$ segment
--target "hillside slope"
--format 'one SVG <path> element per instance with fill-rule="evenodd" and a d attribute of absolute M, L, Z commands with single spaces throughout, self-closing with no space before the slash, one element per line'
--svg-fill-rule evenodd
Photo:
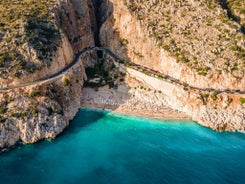
<path fill-rule="evenodd" d="M 0 86 L 20 84 L 33 81 L 50 75 L 59 71 L 72 62 L 75 52 L 84 48 L 94 45 L 94 31 L 92 25 L 95 20 L 93 4 L 90 0 L 83 1 L 79 0 L 64 1 L 62 0 L 43 0 L 39 1 L 31 0 L 23 0 L 25 1 L 13 0 L 10 1 L 4 0 L 0 2 L 0 63 Z M 91 54 L 81 58 L 79 64 L 63 78 L 51 84 L 47 84 L 40 86 L 33 86 L 12 90 L 4 93 L 0 93 L 0 148 L 12 146 L 19 140 L 25 143 L 32 143 L 45 138 L 53 138 L 61 132 L 68 125 L 70 120 L 75 116 L 80 105 L 80 99 L 85 76 L 84 64 L 92 64 L 95 57 Z"/>
<path fill-rule="evenodd" d="M 146 1 L 126 0 L 122 1 L 114 0 L 104 1 L 103 7 L 108 11 L 104 13 L 107 18 L 100 30 L 100 40 L 102 45 L 110 48 L 116 53 L 125 59 L 163 73 L 181 81 L 187 85 L 203 89 L 209 89 L 209 88 L 221 90 L 229 89 L 234 90 L 245 90 L 245 37 L 241 29 L 241 25 L 228 17 L 227 10 L 223 9 L 219 2 L 215 0 L 211 1 L 201 0 L 202 1 L 188 0 L 181 1 L 155 0 Z M 175 85 L 170 91 L 162 87 L 157 89 L 164 94 L 169 106 L 173 108 L 186 113 L 199 123 L 216 130 L 245 130 L 245 115 L 244 94 L 218 94 L 214 91 L 206 92 L 202 92 Z M 149 81 L 144 88 L 151 86 Z"/>
<path fill-rule="evenodd" d="M 58 72 L 71 63 L 76 52 L 95 45 L 108 47 L 119 56 L 134 63 L 147 67 L 179 81 L 186 86 L 171 82 L 158 79 L 133 69 L 127 67 L 128 74 L 142 86 L 137 87 L 123 78 L 125 74 L 118 75 L 111 70 L 114 76 L 108 76 L 110 72 L 105 72 L 106 76 L 110 81 L 110 85 L 116 87 L 116 81 L 112 81 L 113 78 L 124 83 L 127 89 L 132 85 L 136 93 L 146 88 L 152 91 L 144 91 L 145 97 L 152 97 L 158 90 L 159 101 L 175 110 L 184 112 L 199 123 L 216 130 L 224 131 L 245 130 L 245 94 L 218 93 L 207 90 L 193 90 L 198 88 L 207 89 L 241 91 L 245 91 L 245 38 L 243 30 L 244 1 L 226 0 L 152 0 L 148 1 L 138 0 L 103 0 L 99 1 L 91 0 L 10 0 L 0 0 L 0 84 L 1 88 L 31 82 Z M 45 138 L 53 138 L 61 132 L 69 123 L 81 105 L 80 100 L 85 79 L 87 78 L 85 68 L 90 66 L 90 73 L 97 77 L 95 71 L 103 72 L 100 64 L 93 68 L 97 62 L 97 58 L 101 53 L 97 55 L 91 52 L 80 58 L 79 64 L 63 76 L 62 80 L 58 80 L 51 84 L 37 85 L 13 90 L 0 94 L 0 148 L 12 146 L 17 142 L 32 143 Z"/>
<path fill-rule="evenodd" d="M 161 71 L 187 83 L 193 86 L 205 88 L 212 87 L 219 89 L 244 89 L 245 83 L 245 37 L 241 30 L 241 26 L 236 22 L 230 19 L 217 1 L 194 1 L 190 0 L 180 1 L 170 1 L 166 0 L 160 1 L 136 1 L 132 0 L 128 1 L 122 1 L 110 0 L 114 11 L 110 22 L 107 21 L 106 29 L 112 29 L 118 33 L 111 33 L 119 36 L 127 51 L 127 57 L 131 59 L 135 62 L 157 70 Z M 108 45 L 113 46 L 111 36 L 107 36 L 101 35 L 102 42 L 112 43 Z M 122 55 L 118 47 L 115 52 Z M 120 47 L 120 42 L 117 46 Z"/>

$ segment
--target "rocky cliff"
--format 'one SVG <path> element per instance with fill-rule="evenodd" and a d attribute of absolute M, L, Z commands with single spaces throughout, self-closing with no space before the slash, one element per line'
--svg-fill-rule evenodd
<path fill-rule="evenodd" d="M 209 3 L 202 1 L 157 1 L 153 0 L 149 1 L 123 1 L 112 0 L 108 1 L 104 1 L 104 8 L 107 7 L 106 20 L 102 26 L 100 32 L 101 44 L 110 48 L 116 53 L 126 60 L 130 60 L 136 63 L 161 72 L 177 79 L 189 85 L 204 89 L 206 88 L 244 90 L 245 84 L 244 35 L 241 31 L 241 26 L 229 18 L 224 9 L 219 5 L 218 1 L 213 1 Z M 178 86 L 171 87 L 171 91 L 167 90 L 167 84 L 155 87 L 164 93 L 169 106 L 175 109 L 185 112 L 201 124 L 216 130 L 245 130 L 245 122 L 244 95 L 217 94 L 216 92 L 212 92 L 208 93 L 199 91 L 195 91 Z M 153 83 L 154 78 L 151 78 L 152 81 L 145 85 Z"/>
<path fill-rule="evenodd" d="M 95 18 L 94 9 L 92 1 L 73 0 L 69 1 L 63 0 L 53 1 L 38 2 L 46 4 L 47 10 L 41 4 L 36 4 L 37 12 L 46 10 L 46 16 L 40 18 L 41 15 L 37 13 L 36 19 L 29 20 L 25 17 L 19 20 L 19 26 L 10 30 L 9 26 L 13 24 L 2 24 L 3 29 L 9 29 L 12 35 L 18 32 L 31 37 L 21 44 L 15 44 L 23 39 L 19 37 L 12 38 L 11 44 L 6 42 L 9 35 L 2 35 L 1 45 L 7 45 L 13 49 L 13 54 L 17 49 L 21 56 L 21 62 L 26 64 L 20 69 L 16 64 L 20 61 L 14 57 L 11 59 L 12 49 L 7 54 L 5 47 L 1 47 L 1 53 L 5 52 L 7 56 L 1 54 L 2 66 L 0 82 L 1 86 L 18 84 L 28 82 L 45 77 L 62 69 L 70 63 L 73 59 L 74 53 L 86 47 L 94 46 L 94 32 Z M 64 76 L 62 79 L 51 84 L 40 86 L 34 86 L 12 90 L 6 93 L 0 93 L 1 104 L 0 105 L 0 148 L 12 146 L 18 141 L 26 143 L 32 143 L 45 138 L 53 138 L 64 129 L 75 115 L 80 105 L 80 99 L 82 92 L 83 82 L 86 77 L 84 65 L 93 64 L 95 56 L 91 54 L 82 58 L 77 67 Z M 45 54 L 41 50 L 45 48 L 48 49 L 49 44 L 47 36 L 43 31 L 53 26 L 56 32 L 56 38 L 48 38 L 53 41 L 52 46 L 56 48 Z M 37 2 L 31 1 L 16 2 L 16 6 L 27 6 L 28 2 L 35 5 Z M 8 1 L 0 3 L 6 11 L 12 11 L 6 8 Z M 12 71 L 17 71 L 19 69 L 19 75 L 10 76 Z M 25 33 L 26 28 L 28 24 L 30 33 Z M 28 9 L 24 11 L 27 16 L 30 13 Z M 31 41 L 36 38 L 36 43 Z M 15 6 L 8 6 L 15 8 Z"/>
<path fill-rule="evenodd" d="M 96 44 L 108 47 L 115 53 L 123 58 L 163 73 L 179 80 L 188 85 L 200 88 L 212 88 L 222 90 L 228 89 L 233 90 L 245 90 L 244 34 L 241 28 L 243 24 L 230 19 L 225 11 L 217 1 L 208 2 L 204 0 L 198 1 L 193 0 L 177 1 L 159 0 L 142 1 L 126 0 L 122 1 L 114 0 L 46 0 L 34 1 L 2 0 L 0 4 L 0 64 L 0 87 L 28 82 L 45 77 L 59 71 L 71 62 L 76 52 Z M 91 67 L 96 63 L 97 55 L 90 53 L 80 58 L 80 63 L 61 79 L 51 84 L 33 86 L 12 90 L 6 93 L 0 93 L 0 148 L 9 147 L 19 141 L 26 143 L 32 143 L 45 138 L 53 138 L 63 130 L 74 116 L 80 106 L 80 99 L 84 82 L 86 78 L 85 67 Z M 157 80 L 148 76 L 137 75 L 137 71 L 131 71 L 131 75 L 139 80 L 145 85 L 149 85 L 154 88 L 148 97 L 156 90 L 160 91 L 160 100 L 172 108 L 186 113 L 201 124 L 217 130 L 245 130 L 245 124 L 244 95 L 236 94 L 218 94 L 214 92 L 205 93 L 201 91 L 190 89 Z M 115 73 L 113 77 L 106 77 L 110 79 L 119 77 Z M 238 12 L 239 8 L 235 8 L 234 12 Z M 130 86 L 130 82 L 126 85 Z"/>
<path fill-rule="evenodd" d="M 244 89 L 245 84 L 244 59 L 244 37 L 243 33 L 239 31 L 240 25 L 233 21 L 229 20 L 223 9 L 214 0 L 210 5 L 202 1 L 198 2 L 189 0 L 184 2 L 174 1 L 123 1 L 111 0 L 107 10 L 110 14 L 109 18 L 103 25 L 101 31 L 101 44 L 112 48 L 116 53 L 137 63 L 162 72 L 191 85 L 202 88 L 231 89 Z"/>

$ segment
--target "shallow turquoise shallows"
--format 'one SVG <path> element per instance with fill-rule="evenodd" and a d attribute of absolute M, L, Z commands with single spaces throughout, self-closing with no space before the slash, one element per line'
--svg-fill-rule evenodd
<path fill-rule="evenodd" d="M 190 121 L 164 121 L 148 119 L 139 117 L 116 114 L 110 112 L 86 109 L 81 109 L 68 128 L 57 139 L 50 141 L 45 141 L 32 145 L 27 145 L 18 147 L 9 152 L 0 155 L 0 184 L 59 184 L 63 183 L 74 184 L 155 184 L 169 183 L 171 184 L 182 183 L 211 184 L 230 183 L 245 183 L 245 135 L 240 133 L 219 133 L 200 126 Z"/>

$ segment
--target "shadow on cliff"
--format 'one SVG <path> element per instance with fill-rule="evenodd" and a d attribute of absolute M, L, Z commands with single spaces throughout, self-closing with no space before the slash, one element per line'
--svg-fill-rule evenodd
<path fill-rule="evenodd" d="M 116 29 L 114 25 L 115 23 L 115 19 L 113 15 L 114 10 L 114 6 L 112 2 L 108 0 L 101 0 L 100 3 L 95 4 L 96 15 L 97 21 L 97 36 L 95 36 L 95 39 L 100 39 L 95 43 L 98 43 L 100 47 L 105 47 L 111 50 L 116 56 L 116 58 L 111 56 L 111 55 L 104 52 L 101 56 L 101 59 L 103 63 L 103 68 L 108 72 L 107 83 L 110 89 L 117 91 L 122 94 L 123 92 L 123 100 L 119 101 L 110 106 L 110 109 L 114 110 L 118 108 L 118 107 L 126 102 L 130 96 L 128 91 L 128 87 L 126 82 L 126 69 L 125 65 L 130 59 L 127 57 L 128 53 L 127 46 L 128 42 L 127 39 L 121 37 L 119 33 Z"/>
<path fill-rule="evenodd" d="M 57 9 L 56 16 L 58 16 L 59 24 L 64 34 L 68 37 L 69 41 L 72 45 L 75 52 L 80 50 L 86 47 L 93 46 L 90 41 L 86 42 L 85 36 L 80 34 L 75 28 L 80 26 L 80 30 L 84 28 L 84 34 L 90 34 L 94 31 L 92 26 L 88 32 L 88 27 L 84 19 L 78 17 L 79 12 L 75 10 L 75 14 L 69 11 L 76 9 L 74 8 L 78 8 L 73 4 L 73 8 L 68 11 L 72 1 L 62 1 L 60 9 Z M 111 50 L 123 60 L 128 61 L 126 44 L 127 46 L 127 40 L 121 38 L 119 34 L 113 27 L 114 21 L 113 14 L 113 6 L 111 2 L 107 1 L 103 1 L 99 8 L 101 21 L 99 25 L 102 26 L 106 23 L 107 24 L 106 35 L 100 35 L 100 40 L 106 39 L 105 42 L 101 42 L 98 46 L 107 47 Z M 114 64 L 113 57 L 109 58 L 107 54 L 102 54 L 100 60 L 103 61 L 109 61 L 109 65 L 105 62 L 101 63 L 98 62 L 100 67 L 107 68 L 108 72 L 107 80 L 106 82 L 108 86 L 116 91 L 120 92 L 120 86 L 126 86 L 122 93 L 125 93 L 125 98 L 121 99 L 120 103 L 113 103 L 113 105 L 110 105 L 110 109 L 114 110 L 118 108 L 120 105 L 125 103 L 129 97 L 128 89 L 125 80 L 125 73 L 118 67 Z M 66 129 L 62 135 L 66 135 L 74 132 L 79 131 L 79 129 L 96 122 L 106 116 L 110 112 L 96 113 L 96 115 L 89 113 L 86 114 L 78 112 L 75 118 L 68 128 Z M 56 96 L 52 97 L 56 100 L 63 105 L 61 100 L 64 96 L 59 94 L 63 91 L 58 91 Z M 36 25 L 33 25 L 33 22 L 30 22 L 29 27 L 34 29 Z M 52 34 L 56 34 L 58 30 L 52 29 Z M 75 17 L 80 19 L 77 21 L 73 21 Z M 73 33 L 69 31 L 73 29 Z M 86 43 L 91 44 L 86 46 Z M 112 48 L 111 45 L 116 46 Z M 94 21 L 90 21 L 91 24 Z M 109 44 L 110 41 L 113 44 Z M 89 56 L 95 56 L 93 54 Z M 102 38 L 101 36 L 106 36 Z M 88 15 L 92 16 L 93 14 Z M 90 0 L 87 1 L 91 2 Z M 93 8 L 89 9 L 92 10 Z"/>
<path fill-rule="evenodd" d="M 103 100 L 105 108 L 109 106 L 110 109 L 114 110 L 127 101 L 130 96 L 128 92 L 128 88 L 126 82 L 125 83 L 126 77 L 125 68 L 122 62 L 130 60 L 127 56 L 127 40 L 120 37 L 119 32 L 114 28 L 113 5 L 110 1 L 106 0 L 97 1 L 89 0 L 85 1 L 78 6 L 75 1 L 62 1 L 60 8 L 56 10 L 57 19 L 60 26 L 72 45 L 75 52 L 87 47 L 94 46 L 85 44 L 85 37 L 91 37 L 91 33 L 93 33 L 94 41 L 95 46 L 102 47 L 107 47 L 121 59 L 119 60 L 103 52 L 98 51 L 89 53 L 89 57 L 92 59 L 97 54 L 97 64 L 91 63 L 91 65 L 86 65 L 86 73 L 89 79 L 85 82 L 85 86 L 93 88 L 93 92 L 99 99 L 100 93 L 100 88 L 104 88 L 106 85 L 111 90 L 117 91 L 122 94 L 123 92 L 123 97 L 119 100 L 115 99 L 110 99 L 114 95 L 109 95 L 108 99 Z M 98 116 L 94 117 L 91 116 L 91 121 L 75 123 L 80 125 L 74 125 L 75 126 L 83 127 L 94 122 L 99 119 L 103 118 L 107 114 L 103 113 Z M 79 111 L 74 121 L 77 122 L 77 118 L 85 119 L 79 116 Z M 84 30 L 83 34 L 76 31 L 78 26 L 80 30 Z M 120 61 L 121 63 L 120 67 L 116 64 Z M 91 81 L 97 81 L 98 83 L 91 83 Z M 82 17 L 81 13 L 82 11 L 84 17 Z M 70 126 L 73 127 L 73 121 Z M 84 63 L 85 58 L 82 58 Z M 74 131 L 71 127 L 72 132 Z M 112 101 L 116 100 L 116 102 Z"/>
<path fill-rule="evenodd" d="M 121 38 L 118 32 L 113 27 L 114 22 L 113 13 L 113 5 L 111 2 L 104 0 L 99 1 L 95 0 L 87 0 L 82 2 L 80 1 L 72 0 L 70 1 L 61 1 L 59 5 L 54 8 L 57 23 L 62 32 L 68 39 L 75 53 L 80 51 L 86 48 L 95 46 L 102 47 L 107 47 L 124 60 L 127 60 L 127 51 L 126 47 L 127 41 Z M 113 110 L 117 109 L 119 106 L 127 101 L 129 95 L 127 85 L 125 81 L 125 73 L 122 68 L 122 62 L 120 67 L 117 66 L 118 59 L 112 57 L 104 52 L 96 51 L 90 51 L 80 57 L 85 67 L 88 79 L 85 84 L 92 88 L 92 92 L 99 98 L 99 89 L 108 86 L 109 90 L 117 91 L 122 94 L 122 85 L 123 87 L 124 98 L 117 101 L 116 96 L 112 97 L 114 95 L 109 95 L 107 99 L 99 102 L 105 103 L 105 108 L 109 108 Z M 89 112 L 91 116 L 89 121 L 85 120 L 89 118 L 80 115 L 79 111 L 74 119 L 70 124 L 69 128 L 66 129 L 63 134 L 74 132 L 90 124 L 95 122 L 99 119 L 101 119 L 108 113 L 99 113 L 99 115 L 92 116 Z M 53 96 L 59 103 L 63 105 L 63 99 L 67 97 L 63 95 L 62 91 L 57 91 L 57 96 Z M 106 35 L 100 35 L 100 28 L 106 24 Z M 90 82 L 98 80 L 99 79 L 98 84 Z M 77 85 L 74 81 L 73 86 Z M 115 45 L 113 48 L 109 45 Z M 97 59 L 97 63 L 93 62 Z M 116 99 L 116 103 L 112 101 Z M 74 79 L 78 81 L 79 79 Z M 111 44 L 107 43 L 112 42 Z"/>
<path fill-rule="evenodd" d="M 222 8 L 226 10 L 227 12 L 227 16 L 234 21 L 238 23 L 241 27 L 241 29 L 240 29 L 243 34 L 245 34 L 245 26 L 240 23 L 241 19 L 240 21 L 240 17 L 236 16 L 232 11 L 229 5 L 229 2 L 226 0 L 218 0 L 218 2 Z"/>
<path fill-rule="evenodd" d="M 108 0 L 102 0 L 102 1 L 101 5 L 99 9 L 100 15 L 101 18 L 99 27 L 100 27 L 99 33 L 100 43 L 102 47 L 107 47 L 111 50 L 119 57 L 125 61 L 129 61 L 128 54 L 127 44 L 129 44 L 127 39 L 122 37 L 119 32 L 114 26 L 116 21 L 117 21 L 113 14 L 114 10 L 114 6 L 113 3 Z"/>
<path fill-rule="evenodd" d="M 120 105 L 124 104 L 130 97 L 126 80 L 126 71 L 125 64 L 129 59 L 127 56 L 127 47 L 126 47 L 128 43 L 126 39 L 120 37 L 119 33 L 114 27 L 115 20 L 113 16 L 113 12 L 114 10 L 113 5 L 110 1 L 102 0 L 101 2 L 93 1 L 96 19 L 97 20 L 96 29 L 94 32 L 94 37 L 96 46 L 101 47 L 105 47 L 112 51 L 113 53 L 106 51 L 97 51 L 98 60 L 96 65 L 92 66 L 86 68 L 86 72 L 88 79 L 85 83 L 85 87 L 90 89 L 85 89 L 83 96 L 82 104 L 90 104 L 89 107 L 94 105 L 101 108 L 108 108 L 113 110 L 117 109 Z"/>

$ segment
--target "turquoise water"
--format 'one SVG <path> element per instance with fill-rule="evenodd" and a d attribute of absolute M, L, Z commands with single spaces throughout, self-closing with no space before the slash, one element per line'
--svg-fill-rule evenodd
<path fill-rule="evenodd" d="M 138 117 L 115 114 L 104 111 L 98 111 L 86 109 L 81 109 L 68 128 L 57 139 L 50 141 L 45 141 L 32 145 L 27 145 L 18 147 L 11 151 L 0 155 L 0 183 L 3 184 L 21 183 L 26 184 L 33 183 L 38 184 L 75 183 L 94 184 L 100 183 L 107 184 L 134 184 L 189 183 L 245 183 L 245 135 L 240 133 L 218 133 L 202 127 L 193 122 L 165 121 L 146 119 Z"/>

